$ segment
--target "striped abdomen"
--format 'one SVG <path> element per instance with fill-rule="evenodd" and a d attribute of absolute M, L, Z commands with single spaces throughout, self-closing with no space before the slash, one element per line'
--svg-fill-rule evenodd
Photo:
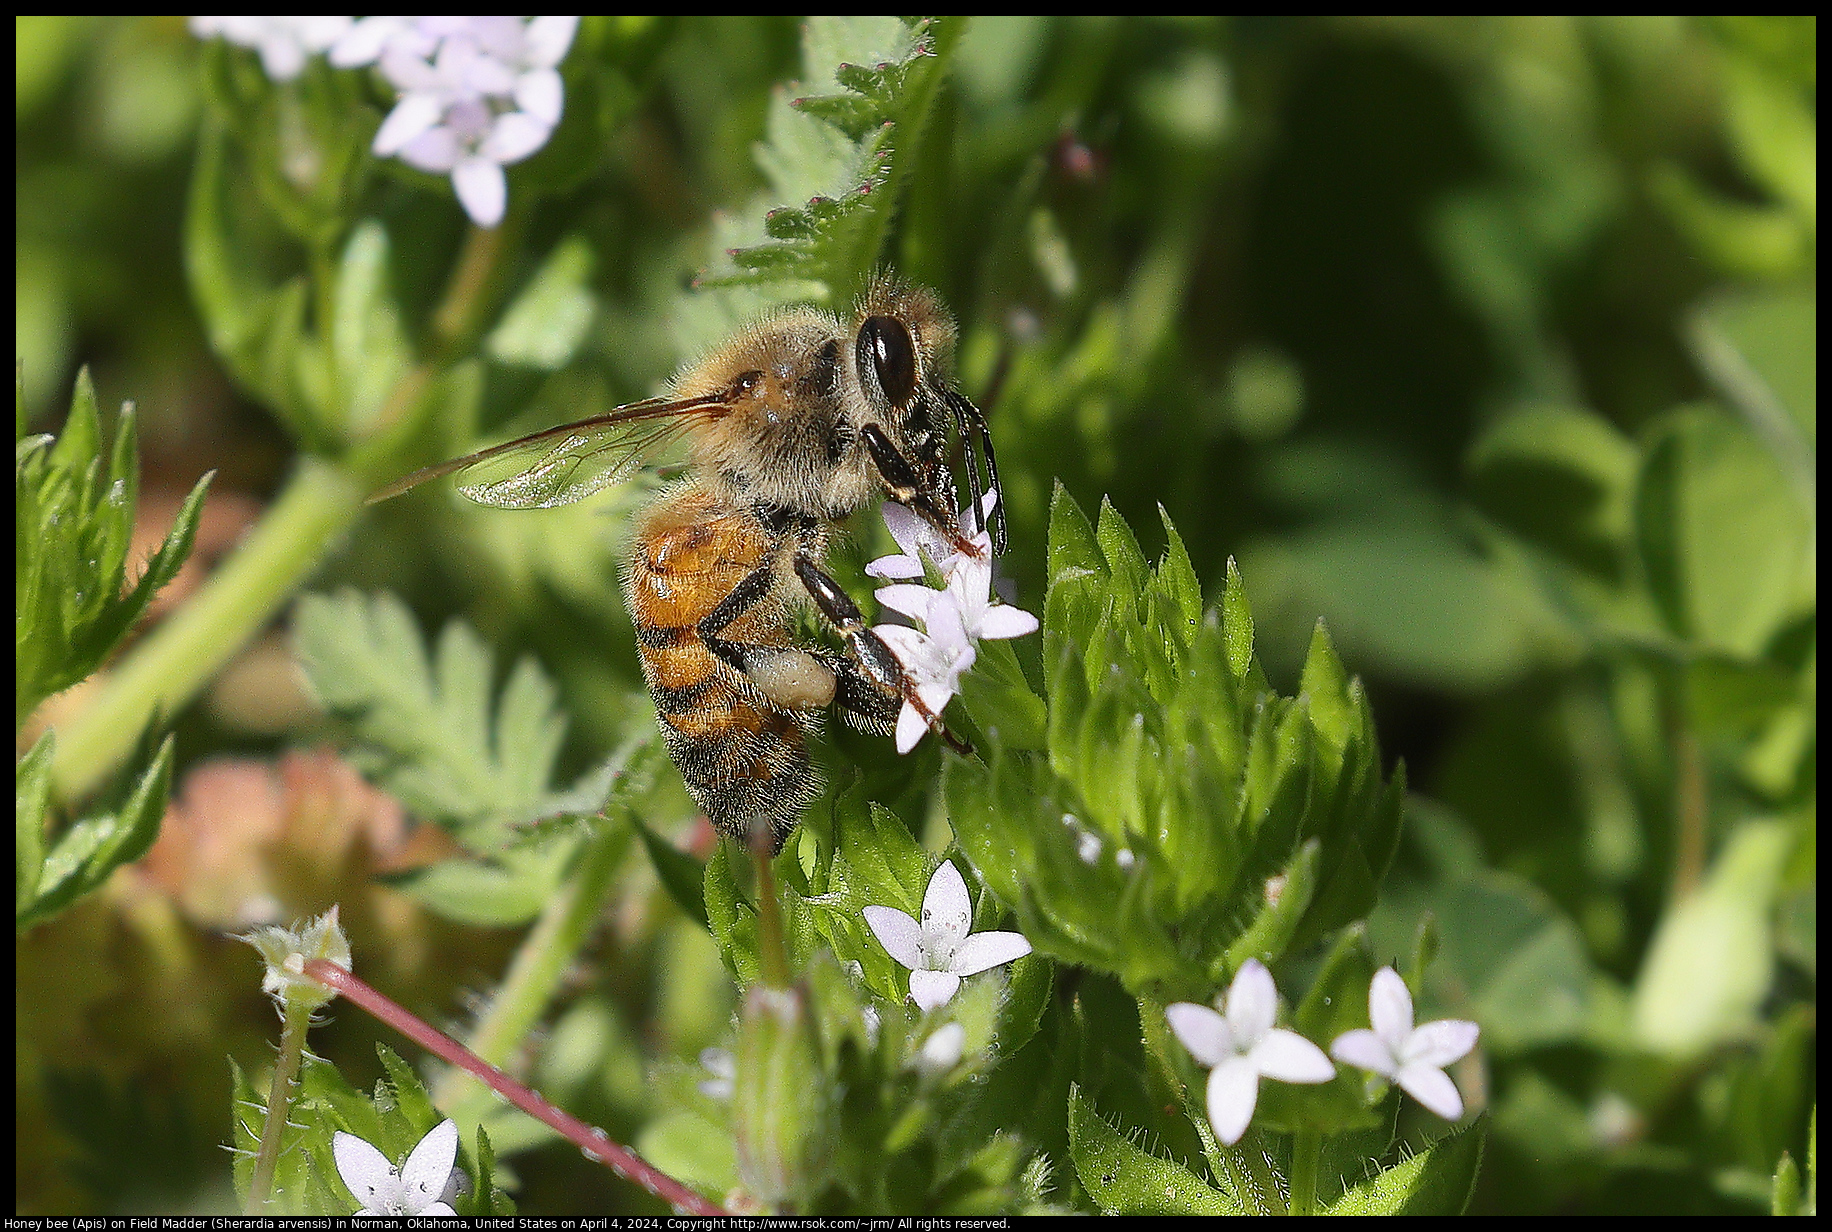
<path fill-rule="evenodd" d="M 774 538 L 755 516 L 720 503 L 701 487 L 690 487 L 656 505 L 641 521 L 624 585 L 645 675 L 656 708 L 666 747 L 692 796 L 720 832 L 746 843 L 757 828 L 767 826 L 778 850 L 816 789 L 799 716 L 770 707 L 755 688 L 742 685 L 735 668 L 718 660 L 696 628 L 775 548 Z M 784 604 L 767 596 L 720 631 L 721 640 L 752 646 L 792 646 Z"/>

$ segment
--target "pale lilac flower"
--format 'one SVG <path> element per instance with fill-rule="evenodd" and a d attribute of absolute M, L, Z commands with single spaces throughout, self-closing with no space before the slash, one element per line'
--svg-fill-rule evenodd
<path fill-rule="evenodd" d="M 403 94 L 377 132 L 372 148 L 380 156 L 396 156 L 420 170 L 450 175 L 461 204 L 477 225 L 491 228 L 501 222 L 506 206 L 507 183 L 502 167 L 524 160 L 544 145 L 563 113 L 563 85 L 557 67 L 573 40 L 579 19 L 575 16 L 376 17 L 357 22 L 331 52 L 332 62 L 344 68 L 373 63 Z"/>
<path fill-rule="evenodd" d="M 1030 942 L 1017 932 L 989 931 L 969 935 L 971 904 L 964 880 L 950 860 L 938 866 L 925 892 L 920 923 L 898 908 L 868 905 L 862 910 L 869 927 L 892 958 L 910 970 L 910 997 L 925 1012 L 945 1005 L 959 989 L 962 978 L 1008 963 L 1031 952 Z"/>
<path fill-rule="evenodd" d="M 230 43 L 259 51 L 266 76 L 277 81 L 293 80 L 302 72 L 309 56 L 327 51 L 348 31 L 355 19 L 350 16 L 192 16 L 188 26 L 195 37 L 206 38 L 220 36 Z"/>
<path fill-rule="evenodd" d="M 458 1143 L 458 1128 L 449 1118 L 433 1128 L 411 1152 L 398 1170 L 380 1151 L 361 1137 L 341 1131 L 334 1134 L 333 1155 L 341 1178 L 361 1204 L 357 1216 L 455 1215 L 455 1210 L 442 1199 L 452 1178 Z"/>
<path fill-rule="evenodd" d="M 1230 1145 L 1238 1141 L 1245 1132 L 1256 1106 L 1258 1085 L 1262 1077 L 1290 1083 L 1315 1084 L 1331 1080 L 1335 1068 L 1319 1047 L 1292 1031 L 1276 1028 L 1277 992 L 1271 973 L 1255 958 L 1243 964 L 1223 999 L 1216 1000 L 1223 1013 L 1192 1003 L 1174 1003 L 1165 1010 L 1172 1032 L 1201 1064 L 1211 1070 L 1205 1095 L 1210 1122 L 1219 1138 Z"/>
<path fill-rule="evenodd" d="M 1463 1114 L 1463 1102 L 1457 1088 L 1442 1069 L 1465 1056 L 1477 1045 L 1479 1026 L 1466 1020 L 1439 1020 L 1414 1028 L 1412 999 L 1404 980 L 1390 967 L 1383 967 L 1371 980 L 1368 1012 L 1373 1029 L 1354 1029 L 1338 1037 L 1329 1050 L 1338 1061 L 1377 1073 L 1398 1084 L 1424 1107 L 1443 1118 L 1454 1121 Z"/>
<path fill-rule="evenodd" d="M 915 584 L 901 584 L 881 588 L 874 593 L 882 606 L 926 622 L 938 604 L 953 606 L 968 638 L 975 640 L 1016 638 L 1033 632 L 1040 626 L 1036 616 L 1017 607 L 991 602 L 991 561 L 960 556 L 950 571 L 945 588 L 938 590 Z"/>

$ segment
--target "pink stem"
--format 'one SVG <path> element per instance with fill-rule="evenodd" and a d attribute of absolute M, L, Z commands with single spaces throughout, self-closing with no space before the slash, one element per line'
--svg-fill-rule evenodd
<path fill-rule="evenodd" d="M 304 973 L 342 995 L 432 1053 L 474 1075 L 515 1106 L 548 1125 L 580 1147 L 587 1157 L 599 1161 L 621 1176 L 669 1203 L 684 1214 L 718 1216 L 729 1213 L 684 1185 L 652 1167 L 629 1150 L 612 1142 L 602 1129 L 592 1127 L 560 1109 L 420 1019 L 343 968 L 324 959 L 308 959 Z"/>

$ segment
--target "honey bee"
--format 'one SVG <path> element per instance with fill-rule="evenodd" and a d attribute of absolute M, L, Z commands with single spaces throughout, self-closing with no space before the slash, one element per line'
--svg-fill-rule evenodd
<path fill-rule="evenodd" d="M 1006 534 L 992 442 L 984 415 L 952 382 L 955 323 L 930 291 L 880 275 L 859 299 L 848 329 L 830 314 L 807 308 L 783 311 L 752 324 L 675 378 L 669 395 L 547 430 L 410 474 L 372 497 L 384 500 L 430 479 L 457 472 L 459 490 L 475 502 L 505 508 L 546 508 L 579 500 L 636 472 L 662 445 L 684 435 L 691 461 L 683 478 L 660 493 L 639 517 L 622 581 L 643 668 L 667 748 L 691 795 L 721 834 L 779 851 L 818 787 L 805 742 L 830 705 L 861 730 L 886 735 L 906 702 L 954 749 L 970 751 L 920 699 L 913 680 L 822 565 L 834 526 L 880 493 L 906 506 L 960 551 L 982 556 L 976 533 L 986 529 L 993 554 L 1003 553 Z M 948 464 L 948 427 L 957 435 L 968 475 L 976 536 L 968 537 L 955 518 L 956 486 Z M 844 652 L 796 640 L 795 616 L 810 604 L 838 637 Z M 994 493 L 988 529 L 981 498 Z"/>

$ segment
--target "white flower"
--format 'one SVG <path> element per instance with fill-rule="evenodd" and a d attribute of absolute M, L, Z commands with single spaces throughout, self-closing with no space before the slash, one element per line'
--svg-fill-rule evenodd
<path fill-rule="evenodd" d="M 1206 1095 L 1209 1118 L 1217 1136 L 1230 1145 L 1238 1141 L 1246 1130 L 1256 1105 L 1258 1084 L 1262 1077 L 1284 1082 L 1312 1084 L 1331 1080 L 1335 1068 L 1317 1045 L 1291 1031 L 1276 1028 L 1277 992 L 1271 973 L 1255 958 L 1242 965 L 1223 1000 L 1216 1000 L 1223 1013 L 1192 1003 L 1173 1003 L 1165 1012 L 1174 1034 L 1201 1064 L 1211 1069 Z"/>
<path fill-rule="evenodd" d="M 1390 967 L 1382 967 L 1371 980 L 1368 1012 L 1373 1029 L 1354 1029 L 1338 1037 L 1329 1050 L 1338 1061 L 1377 1073 L 1398 1084 L 1428 1110 L 1450 1121 L 1463 1115 L 1463 1099 L 1443 1069 L 1473 1050 L 1480 1034 L 1478 1024 L 1463 1020 L 1439 1020 L 1414 1028 L 1412 999 L 1404 980 Z"/>
<path fill-rule="evenodd" d="M 927 714 L 905 699 L 896 726 L 896 747 L 900 754 L 909 752 L 928 728 L 930 716 L 939 716 L 951 697 L 959 691 L 961 677 L 976 659 L 977 652 L 952 604 L 936 604 L 929 617 L 927 634 L 901 625 L 877 625 L 872 631 L 883 641 L 916 684 L 916 694 Z"/>
<path fill-rule="evenodd" d="M 887 500 L 880 508 L 887 527 L 903 552 L 878 558 L 864 566 L 867 575 L 888 579 L 921 579 L 925 574 L 922 558 L 928 556 L 945 578 L 962 562 L 975 559 L 957 550 L 953 543 L 904 505 Z M 973 520 L 970 508 L 957 514 L 957 524 L 963 536 L 980 548 L 982 561 L 990 558 L 990 537 L 988 532 L 970 533 L 969 527 Z M 990 525 L 999 494 L 990 490 L 982 497 L 980 509 L 984 523 Z"/>
<path fill-rule="evenodd" d="M 461 204 L 477 225 L 491 228 L 501 222 L 506 206 L 507 185 L 502 167 L 526 159 L 544 145 L 563 113 L 563 86 L 557 67 L 576 34 L 578 16 L 376 17 L 357 22 L 332 50 L 331 61 L 342 68 L 372 63 L 404 94 L 378 130 L 372 148 L 380 156 L 395 156 L 423 171 L 450 175 Z"/>
<path fill-rule="evenodd" d="M 258 50 L 267 76 L 276 81 L 291 80 L 299 75 L 310 55 L 326 51 L 348 31 L 355 19 L 350 16 L 192 16 L 189 22 L 190 31 L 199 39 L 220 36 L 232 44 Z"/>
<path fill-rule="evenodd" d="M 1008 963 L 1031 952 L 1032 946 L 1019 932 L 991 931 L 969 935 L 971 905 L 964 880 L 951 861 L 944 861 L 933 875 L 924 895 L 921 923 L 897 908 L 867 905 L 863 910 L 867 923 L 891 957 L 910 970 L 910 996 L 925 1012 L 945 1005 L 960 987 L 962 978 Z"/>
<path fill-rule="evenodd" d="M 730 1051 L 718 1048 L 707 1048 L 700 1053 L 699 1060 L 709 1076 L 697 1084 L 699 1091 L 710 1098 L 723 1102 L 730 1100 L 734 1091 L 736 1070 L 735 1058 Z"/>
<path fill-rule="evenodd" d="M 359 1136 L 339 1131 L 333 1137 L 333 1154 L 340 1176 L 360 1204 L 357 1216 L 455 1215 L 455 1210 L 442 1199 L 453 1173 L 459 1135 L 455 1122 L 448 1118 L 428 1132 L 397 1171 L 380 1151 Z"/>
<path fill-rule="evenodd" d="M 957 1065 L 963 1054 L 966 1035 L 964 1026 L 957 1022 L 950 1022 L 937 1029 L 925 1042 L 912 1060 L 911 1065 L 921 1073 L 932 1076 L 945 1073 Z"/>
<path fill-rule="evenodd" d="M 946 579 L 942 590 L 918 584 L 895 584 L 874 592 L 882 606 L 924 622 L 924 632 L 897 625 L 879 625 L 873 629 L 917 683 L 917 694 L 928 716 L 906 700 L 896 726 L 898 753 L 907 753 L 959 688 L 960 677 L 975 662 L 977 640 L 1019 637 L 1038 629 L 1037 617 L 1013 606 L 993 603 L 991 594 L 993 567 L 988 531 L 968 536 L 981 552 L 976 556 L 961 552 L 904 506 L 888 501 L 882 508 L 886 523 L 905 553 L 876 559 L 865 568 L 871 575 L 889 578 L 924 577 L 921 556 L 928 555 Z M 998 495 L 988 492 L 980 505 L 984 516 L 990 522 Z M 966 510 L 957 516 L 962 533 L 966 535 L 970 517 Z"/>

